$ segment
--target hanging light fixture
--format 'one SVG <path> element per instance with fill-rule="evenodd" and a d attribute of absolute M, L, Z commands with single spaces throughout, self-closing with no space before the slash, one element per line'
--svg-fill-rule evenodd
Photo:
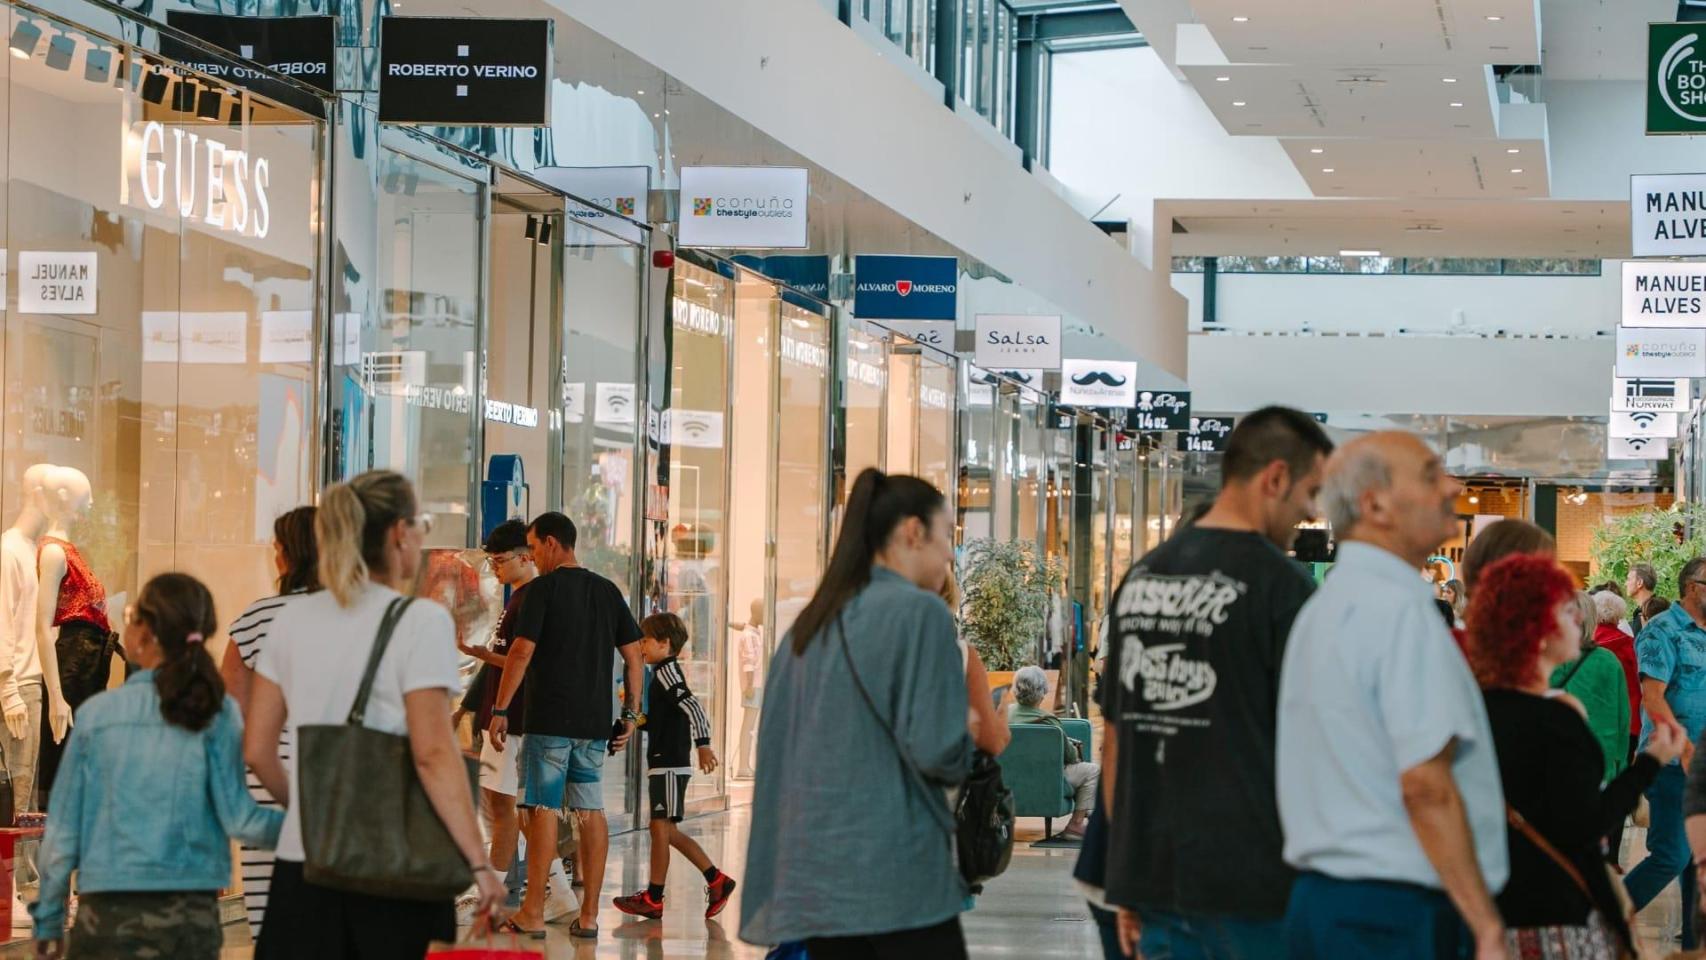
<path fill-rule="evenodd" d="M 13 56 L 22 59 L 29 59 L 33 54 L 40 40 L 42 31 L 40 27 L 25 18 L 19 21 L 15 27 L 10 40 L 10 50 Z"/>
<path fill-rule="evenodd" d="M 527 215 L 524 231 L 524 238 L 528 240 L 537 240 L 539 226 L 537 218 L 532 215 Z"/>

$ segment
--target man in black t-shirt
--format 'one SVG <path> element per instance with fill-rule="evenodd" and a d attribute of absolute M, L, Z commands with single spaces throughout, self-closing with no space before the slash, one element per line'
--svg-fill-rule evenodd
<path fill-rule="evenodd" d="M 1286 555 L 1300 523 L 1313 517 L 1331 443 L 1315 419 L 1295 410 L 1271 406 L 1243 418 L 1231 434 L 1222 461 L 1222 489 L 1208 513 L 1139 560 L 1126 575 L 1113 600 L 1107 670 L 1101 683 L 1101 705 L 1107 722 L 1103 754 L 1102 802 L 1109 813 L 1105 887 L 1108 904 L 1117 908 L 1121 943 L 1145 955 L 1250 959 L 1285 956 L 1283 922 L 1292 876 L 1283 860 L 1274 766 L 1280 667 L 1288 630 L 1314 586 Z"/>
<path fill-rule="evenodd" d="M 571 937 L 595 939 L 597 911 L 608 849 L 608 824 L 603 811 L 602 770 L 605 755 L 621 749 L 632 735 L 639 710 L 644 671 L 637 644 L 641 631 L 616 584 L 578 565 L 575 557 L 576 529 L 569 517 L 553 512 L 540 515 L 527 530 L 528 541 L 541 574 L 529 587 L 515 630 L 491 720 L 491 735 L 500 748 L 511 724 L 510 702 L 525 675 L 527 694 L 518 731 L 524 735 L 520 758 L 520 806 L 555 810 L 567 805 L 579 821 L 578 869 L 584 888 L 579 918 L 570 926 Z M 528 856 L 528 888 L 521 908 L 508 923 L 529 934 L 543 929 L 546 874 L 551 858 Z M 526 830 L 529 851 L 557 850 L 557 817 L 531 816 Z M 625 705 L 614 741 L 616 653 L 623 660 Z"/>

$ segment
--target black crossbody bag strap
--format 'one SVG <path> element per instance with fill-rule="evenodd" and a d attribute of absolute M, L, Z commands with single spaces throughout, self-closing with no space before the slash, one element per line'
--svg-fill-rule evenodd
<path fill-rule="evenodd" d="M 408 608 L 415 600 L 411 597 L 398 597 L 389 604 L 379 626 L 357 694 L 347 719 L 348 725 L 359 726 L 363 724 L 365 713 L 376 678 L 377 670 L 397 625 Z"/>

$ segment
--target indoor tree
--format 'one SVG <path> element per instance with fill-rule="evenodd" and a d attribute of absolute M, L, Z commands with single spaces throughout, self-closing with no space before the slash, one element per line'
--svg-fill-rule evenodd
<path fill-rule="evenodd" d="M 1690 504 L 1634 512 L 1612 517 L 1594 533 L 1591 554 L 1596 570 L 1596 581 L 1610 580 L 1622 585 L 1631 566 L 1638 562 L 1646 562 L 1654 568 L 1658 580 L 1656 593 L 1670 599 L 1676 599 L 1677 576 L 1689 559 L 1706 554 L 1706 507 Z"/>
<path fill-rule="evenodd" d="M 961 587 L 964 595 L 960 612 L 963 632 L 990 671 L 1008 671 L 1039 662 L 1041 645 L 1047 625 L 1050 598 L 1065 585 L 1065 568 L 1057 558 L 1042 555 L 1030 542 L 981 539 L 967 543 L 962 561 Z"/>

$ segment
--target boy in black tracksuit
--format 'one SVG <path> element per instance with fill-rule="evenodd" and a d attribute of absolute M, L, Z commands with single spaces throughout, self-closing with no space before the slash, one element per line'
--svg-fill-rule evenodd
<path fill-rule="evenodd" d="M 671 847 L 681 851 L 705 877 L 707 898 L 706 919 L 716 917 L 724 908 L 737 883 L 717 869 L 700 846 L 677 826 L 683 818 L 687 785 L 693 771 L 693 751 L 696 746 L 699 770 L 708 774 L 716 769 L 717 758 L 710 745 L 710 720 L 688 687 L 677 657 L 688 641 L 685 624 L 674 613 L 651 614 L 641 624 L 641 656 L 653 671 L 648 693 L 647 715 L 640 721 L 647 736 L 647 758 L 650 804 L 650 883 L 647 889 L 612 901 L 621 912 L 650 919 L 661 918 Z"/>

